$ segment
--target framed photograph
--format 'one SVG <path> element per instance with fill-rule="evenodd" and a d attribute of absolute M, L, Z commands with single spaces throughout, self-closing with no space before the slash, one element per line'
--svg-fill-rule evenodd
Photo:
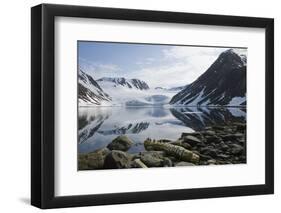
<path fill-rule="evenodd" d="M 274 20 L 269 18 L 246 17 L 140 10 L 119 9 L 94 7 L 43 4 L 31 8 L 31 58 L 32 128 L 31 153 L 31 204 L 40 208 L 52 208 L 97 205 L 146 202 L 268 194 L 274 193 Z"/>

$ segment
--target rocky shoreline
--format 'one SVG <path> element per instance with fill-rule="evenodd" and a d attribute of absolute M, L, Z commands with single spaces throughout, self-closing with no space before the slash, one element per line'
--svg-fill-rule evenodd
<path fill-rule="evenodd" d="M 78 159 L 78 170 L 116 169 L 129 168 L 169 167 L 207 165 L 237 164 L 246 163 L 246 123 L 236 122 L 223 125 L 217 125 L 205 127 L 203 130 L 189 133 L 182 133 L 180 137 L 174 141 L 163 139 L 158 141 L 148 138 L 144 142 L 145 151 L 140 152 L 135 154 L 131 154 L 127 152 L 134 143 L 128 136 L 124 135 L 119 136 L 109 143 L 107 147 L 85 154 L 79 154 Z"/>

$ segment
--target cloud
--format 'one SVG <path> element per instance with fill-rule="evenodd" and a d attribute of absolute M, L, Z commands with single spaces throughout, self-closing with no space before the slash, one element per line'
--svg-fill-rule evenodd
<path fill-rule="evenodd" d="M 246 55 L 247 57 L 247 49 L 246 48 L 242 49 L 243 48 L 239 49 L 237 48 L 232 50 L 234 50 L 234 52 L 235 52 L 239 55 Z"/>
<path fill-rule="evenodd" d="M 92 76 L 93 76 L 94 79 L 97 79 L 105 76 L 109 76 L 116 77 L 120 76 L 120 72 L 122 71 L 119 66 L 118 66 L 114 64 L 106 64 L 95 62 L 89 61 L 85 59 L 81 58 L 79 58 L 79 68 L 81 69 Z"/>
<path fill-rule="evenodd" d="M 153 61 L 154 63 L 156 59 L 151 57 L 147 58 L 145 58 L 141 60 L 136 62 L 136 65 L 149 65 L 153 63 Z"/>
<path fill-rule="evenodd" d="M 228 48 L 220 48 L 198 47 L 188 47 L 184 46 L 180 47 L 173 47 L 167 48 L 162 50 L 163 57 L 160 62 L 158 66 L 151 66 L 143 68 L 130 74 L 130 76 L 134 76 L 143 80 L 147 81 L 147 83 L 153 87 L 158 86 L 165 86 L 169 87 L 185 85 L 191 83 L 195 80 L 210 67 L 210 65 L 214 62 L 221 52 L 225 51 Z"/>
<path fill-rule="evenodd" d="M 158 54 L 162 57 L 142 57 L 138 62 L 133 62 L 134 66 L 133 69 L 125 70 L 132 62 L 128 61 L 128 65 L 119 66 L 115 64 L 105 64 L 94 62 L 90 62 L 79 58 L 79 66 L 88 73 L 92 75 L 96 79 L 103 77 L 116 77 L 137 78 L 146 81 L 152 88 L 157 86 L 170 87 L 187 85 L 195 80 L 208 69 L 221 53 L 229 48 L 198 47 L 183 46 L 166 47 Z M 235 49 L 233 50 L 239 54 L 247 54 L 247 49 Z"/>

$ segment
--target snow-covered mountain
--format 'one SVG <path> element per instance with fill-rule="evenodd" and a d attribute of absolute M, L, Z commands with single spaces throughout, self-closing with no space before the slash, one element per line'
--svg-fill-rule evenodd
<path fill-rule="evenodd" d="M 195 106 L 213 106 L 217 105 L 232 106 L 239 106 L 246 105 L 246 75 L 247 59 L 245 55 L 239 56 L 234 50 L 230 49 L 220 54 L 217 60 L 196 80 L 174 96 L 171 98 L 170 104 L 176 105 Z"/>
<path fill-rule="evenodd" d="M 98 78 L 97 82 L 101 82 L 105 83 L 110 84 L 114 87 L 126 87 L 130 89 L 147 90 L 149 89 L 149 87 L 146 82 L 143 81 L 138 79 L 127 79 L 122 77 L 120 78 L 116 78 L 104 77 L 99 79 Z"/>
<path fill-rule="evenodd" d="M 103 90 L 95 80 L 89 75 L 84 72 L 80 69 L 79 71 L 78 80 L 78 94 L 79 104 L 80 106 L 95 105 L 106 105 L 110 104 L 111 100 L 111 97 L 105 92 Z"/>
<path fill-rule="evenodd" d="M 112 105 L 119 106 L 146 106 L 159 105 L 168 104 L 171 98 L 175 93 L 168 96 L 164 95 L 163 92 L 158 91 L 151 89 L 146 82 L 138 79 L 128 79 L 123 77 L 117 78 L 104 77 L 97 80 L 99 84 L 112 98 Z"/>
<path fill-rule="evenodd" d="M 163 90 L 159 91 L 155 89 L 151 89 L 146 82 L 138 79 L 128 79 L 123 77 L 117 78 L 104 77 L 97 80 L 94 80 L 91 76 L 80 70 L 79 77 L 79 104 L 83 106 L 84 105 L 121 106 L 151 106 L 168 104 L 171 99 L 178 91 L 176 89 L 175 91 Z"/>

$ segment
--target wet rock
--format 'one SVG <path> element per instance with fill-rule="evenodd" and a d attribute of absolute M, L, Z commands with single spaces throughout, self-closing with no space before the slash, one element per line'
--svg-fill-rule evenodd
<path fill-rule="evenodd" d="M 219 158 L 224 159 L 224 160 L 229 158 L 231 156 L 223 154 L 220 154 L 216 156 Z"/>
<path fill-rule="evenodd" d="M 86 156 L 87 155 L 81 154 L 80 154 L 78 158 L 78 169 L 81 170 L 86 170 L 90 169 L 88 166 L 88 162 Z"/>
<path fill-rule="evenodd" d="M 164 161 L 163 152 L 147 151 L 149 152 L 144 152 L 140 154 L 140 159 L 143 163 L 149 167 L 160 167 L 164 166 Z"/>
<path fill-rule="evenodd" d="M 119 136 L 113 140 L 110 144 L 108 144 L 107 148 L 111 150 L 117 150 L 126 151 L 132 146 L 133 142 L 125 135 L 120 135 L 122 136 Z"/>
<path fill-rule="evenodd" d="M 222 140 L 218 145 L 217 147 L 222 151 L 225 151 L 229 149 L 228 145 L 226 145 Z"/>
<path fill-rule="evenodd" d="M 106 148 L 102 148 L 102 149 L 97 150 L 93 152 L 86 154 L 79 155 L 78 165 L 80 170 L 93 169 L 102 169 L 104 165 L 104 161 L 106 156 L 110 151 Z"/>
<path fill-rule="evenodd" d="M 213 158 L 209 156 L 204 154 L 200 154 L 199 157 L 200 155 L 200 160 L 202 161 L 206 161 L 211 159 Z"/>
<path fill-rule="evenodd" d="M 214 131 L 215 130 L 219 130 L 224 131 L 226 127 L 224 126 L 213 126 Z"/>
<path fill-rule="evenodd" d="M 210 127 L 205 127 L 205 130 L 212 130 L 212 127 L 208 126 Z"/>
<path fill-rule="evenodd" d="M 235 126 L 236 124 L 236 130 L 240 132 L 245 132 L 246 130 L 246 124 L 244 123 L 234 123 Z"/>
<path fill-rule="evenodd" d="M 216 149 L 209 146 L 207 147 L 205 147 L 201 149 L 201 154 L 202 152 L 205 156 L 206 155 L 210 156 L 214 158 L 217 157 L 217 150 Z"/>
<path fill-rule="evenodd" d="M 212 136 L 216 135 L 216 132 L 212 130 L 206 130 L 208 131 L 204 131 L 201 133 L 205 136 Z"/>
<path fill-rule="evenodd" d="M 244 149 L 241 145 L 236 144 L 232 144 L 231 147 L 231 152 L 236 155 L 241 154 L 243 153 Z"/>
<path fill-rule="evenodd" d="M 195 146 L 201 143 L 202 141 L 197 138 L 197 137 L 190 135 L 188 135 L 183 138 L 183 142 L 185 142 L 191 145 L 191 146 Z"/>
<path fill-rule="evenodd" d="M 216 164 L 216 160 L 212 159 L 207 161 L 208 163 L 208 164 L 212 165 Z"/>
<path fill-rule="evenodd" d="M 175 167 L 186 166 L 195 166 L 195 164 L 187 162 L 182 161 L 177 163 L 176 162 Z"/>
<path fill-rule="evenodd" d="M 192 148 L 190 144 L 189 143 L 178 140 L 179 141 L 171 142 L 171 144 L 175 145 L 180 146 L 189 150 Z"/>
<path fill-rule="evenodd" d="M 238 139 L 239 138 L 243 137 L 243 134 L 239 133 L 235 133 L 237 134 L 233 134 L 221 135 L 221 138 L 225 141 L 234 141 Z"/>
<path fill-rule="evenodd" d="M 239 159 L 242 163 L 246 163 L 246 156 L 242 155 L 242 157 L 241 155 Z"/>
<path fill-rule="evenodd" d="M 181 138 L 185 138 L 183 137 L 188 136 L 190 135 L 198 138 L 200 138 L 204 136 L 199 132 L 191 132 L 187 133 L 183 133 L 181 134 Z"/>
<path fill-rule="evenodd" d="M 131 166 L 131 156 L 127 153 L 117 150 L 113 150 L 107 155 L 106 156 L 104 162 L 104 168 L 109 169 L 115 169 L 126 168 L 130 168 Z"/>
<path fill-rule="evenodd" d="M 211 135 L 213 136 L 206 136 L 205 139 L 206 137 L 206 142 L 209 143 L 219 143 L 223 140 L 221 138 L 215 135 Z"/>
<path fill-rule="evenodd" d="M 103 148 L 103 149 L 98 150 L 94 152 L 88 154 L 88 166 L 92 169 L 99 169 L 103 168 L 104 162 L 106 155 L 110 152 L 107 148 Z"/>
<path fill-rule="evenodd" d="M 176 162 L 177 160 L 178 159 L 172 156 L 168 156 L 168 157 L 172 162 Z"/>
<path fill-rule="evenodd" d="M 166 156 L 163 160 L 163 166 L 166 167 L 172 167 L 173 165 L 173 163 L 171 159 L 167 157 Z"/>

